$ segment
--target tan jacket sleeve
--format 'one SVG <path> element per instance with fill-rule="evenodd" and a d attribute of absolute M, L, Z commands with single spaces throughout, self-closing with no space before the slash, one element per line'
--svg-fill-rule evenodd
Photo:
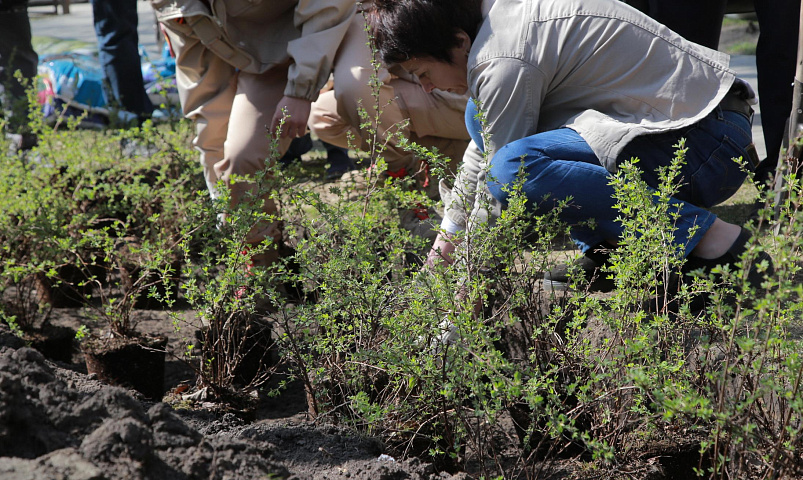
<path fill-rule="evenodd" d="M 287 85 L 284 92 L 287 96 L 307 99 L 313 101 L 317 99 L 320 90 L 325 84 L 332 70 L 336 53 L 356 12 L 356 2 L 352 0 L 299 0 L 294 17 L 295 26 L 302 32 L 301 37 L 289 42 L 287 51 L 294 61 L 289 70 Z"/>

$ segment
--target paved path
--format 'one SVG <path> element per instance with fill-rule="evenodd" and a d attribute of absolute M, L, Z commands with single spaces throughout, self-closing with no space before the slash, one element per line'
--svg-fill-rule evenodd
<path fill-rule="evenodd" d="M 755 56 L 751 55 L 735 55 L 731 57 L 731 66 L 737 73 L 739 77 L 745 80 L 753 86 L 757 92 L 757 75 L 755 63 Z M 761 117 L 759 105 L 753 107 L 756 112 L 754 118 L 752 132 L 758 155 L 760 159 L 766 158 L 766 148 L 764 142 L 764 137 L 761 125 Z"/>
<path fill-rule="evenodd" d="M 90 3 L 72 3 L 70 9 L 70 13 L 66 15 L 52 15 L 53 7 L 30 7 L 32 31 L 35 36 L 52 37 L 63 39 L 75 39 L 96 44 L 96 40 L 92 20 L 92 12 Z M 154 27 L 155 22 L 149 2 L 140 0 L 138 4 L 139 22 L 139 42 L 145 47 L 149 54 L 158 56 L 158 52 Z M 755 57 L 748 55 L 738 55 L 732 57 L 731 65 L 741 77 L 757 88 Z M 753 135 L 760 158 L 765 158 L 766 152 L 761 125 L 760 111 L 756 105 L 756 114 L 753 127 Z"/>
<path fill-rule="evenodd" d="M 29 13 L 33 36 L 50 37 L 68 40 L 77 40 L 93 44 L 97 44 L 92 18 L 92 9 L 90 3 L 71 3 L 69 14 L 53 14 L 53 7 L 29 7 Z M 140 0 L 137 3 L 139 18 L 138 30 L 139 36 L 139 43 L 144 46 L 150 55 L 158 55 L 155 31 L 155 20 L 149 2 Z"/>

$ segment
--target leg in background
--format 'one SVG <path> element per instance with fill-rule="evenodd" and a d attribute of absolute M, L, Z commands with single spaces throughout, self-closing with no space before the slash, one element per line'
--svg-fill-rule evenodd
<path fill-rule="evenodd" d="M 92 0 L 94 24 L 99 45 L 99 59 L 114 96 L 124 110 L 137 114 L 140 119 L 148 118 L 152 113 L 154 108 L 144 88 L 139 51 L 137 27 L 138 23 L 137 8 L 137 0 Z"/>

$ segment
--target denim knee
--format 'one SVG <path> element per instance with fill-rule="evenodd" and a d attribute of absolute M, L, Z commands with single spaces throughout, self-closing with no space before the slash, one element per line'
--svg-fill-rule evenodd
<path fill-rule="evenodd" d="M 523 175 L 527 175 L 521 168 L 523 161 L 522 155 L 516 149 L 506 146 L 499 150 L 491 161 L 487 179 L 487 185 L 491 194 L 506 207 L 511 191 L 516 182 L 520 182 L 522 178 L 519 174 L 521 170 Z"/>

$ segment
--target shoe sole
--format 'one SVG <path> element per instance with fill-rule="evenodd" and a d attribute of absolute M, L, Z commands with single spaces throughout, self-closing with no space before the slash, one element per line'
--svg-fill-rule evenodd
<path fill-rule="evenodd" d="M 555 280 L 543 279 L 542 282 L 542 289 L 546 292 L 567 292 L 573 290 L 568 282 L 556 281 Z M 590 283 L 588 291 L 595 293 L 607 293 L 613 290 L 614 286 L 612 281 L 605 279 L 599 279 Z M 581 290 L 585 290 L 582 287 Z"/>
<path fill-rule="evenodd" d="M 542 289 L 547 292 L 553 292 L 551 291 L 561 292 L 565 292 L 570 290 L 569 284 L 566 282 L 556 281 L 545 279 L 543 279 L 542 284 Z"/>

